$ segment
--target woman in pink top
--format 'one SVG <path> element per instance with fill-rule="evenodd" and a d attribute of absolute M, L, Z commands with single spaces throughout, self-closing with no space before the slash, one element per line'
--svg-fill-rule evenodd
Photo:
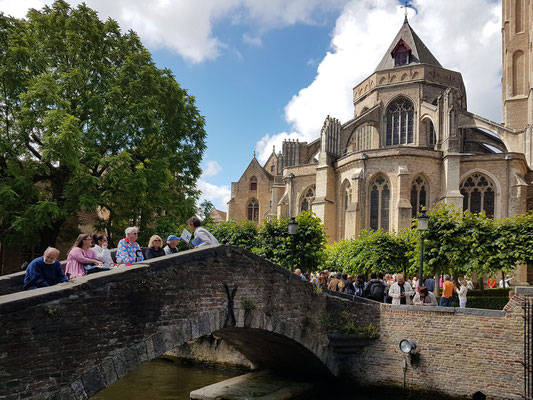
<path fill-rule="evenodd" d="M 68 254 L 67 261 L 65 269 L 65 273 L 70 279 L 86 275 L 83 265 L 90 264 L 102 266 L 102 262 L 98 260 L 97 255 L 91 248 L 92 242 L 92 236 L 87 234 L 80 234 Z"/>

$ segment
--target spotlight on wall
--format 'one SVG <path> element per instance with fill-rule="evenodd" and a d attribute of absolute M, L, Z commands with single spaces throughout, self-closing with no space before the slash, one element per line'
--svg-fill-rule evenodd
<path fill-rule="evenodd" d="M 402 352 L 406 354 L 408 354 L 416 350 L 416 343 L 414 342 L 412 342 L 406 339 L 404 339 L 399 343 L 399 347 Z"/>

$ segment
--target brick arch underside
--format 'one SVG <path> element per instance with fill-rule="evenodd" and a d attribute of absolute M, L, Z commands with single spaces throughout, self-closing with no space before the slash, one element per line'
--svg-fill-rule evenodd
<path fill-rule="evenodd" d="M 283 375 L 313 377 L 333 375 L 324 362 L 331 364 L 326 360 L 322 361 L 313 351 L 321 352 L 321 356 L 326 357 L 326 351 L 309 335 L 276 318 L 269 317 L 260 312 L 250 311 L 242 312 L 240 326 L 238 321 L 235 327 L 223 327 L 227 319 L 227 311 L 221 311 L 204 315 L 197 319 L 187 320 L 180 324 L 162 328 L 155 334 L 143 341 L 121 350 L 103 359 L 99 364 L 92 366 L 73 382 L 60 390 L 49 398 L 56 400 L 79 398 L 88 399 L 137 368 L 141 363 L 155 359 L 183 344 L 212 334 L 226 342 L 253 363 L 255 369 L 268 369 Z"/>

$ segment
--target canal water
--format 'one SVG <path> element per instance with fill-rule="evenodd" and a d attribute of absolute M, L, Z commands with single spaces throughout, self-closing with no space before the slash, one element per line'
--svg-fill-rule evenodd
<path fill-rule="evenodd" d="M 190 392 L 206 386 L 244 373 L 245 372 L 210 368 L 197 365 L 191 365 L 176 363 L 170 360 L 158 359 L 141 364 L 137 369 L 91 398 L 91 400 L 190 400 Z M 305 400 L 425 400 L 425 398 L 407 393 L 400 393 L 396 395 L 375 393 L 358 395 L 356 388 L 342 387 L 339 380 L 331 382 L 330 388 L 327 382 L 322 384 L 323 392 L 312 396 L 305 396 Z M 342 389 L 343 394 L 337 389 Z"/>

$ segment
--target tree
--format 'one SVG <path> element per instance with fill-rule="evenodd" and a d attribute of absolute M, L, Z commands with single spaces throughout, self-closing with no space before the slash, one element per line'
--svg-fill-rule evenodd
<path fill-rule="evenodd" d="M 194 104 L 194 100 L 176 81 L 170 70 L 158 69 L 134 32 L 122 33 L 114 20 L 100 21 L 95 12 L 83 4 L 74 9 L 62 0 L 58 0 L 50 7 L 29 11 L 26 19 L 16 19 L 0 14 L 0 240 L 10 243 L 39 243 L 41 248 L 54 244 L 65 221 L 81 211 L 93 212 L 99 208 L 108 214 L 100 223 L 110 236 L 122 236 L 125 225 L 139 225 L 142 231 L 154 225 L 158 218 L 180 221 L 195 213 L 194 203 L 198 195 L 194 185 L 201 172 L 199 165 L 205 146 L 204 119 Z"/>
<path fill-rule="evenodd" d="M 296 218 L 298 225 L 298 230 L 292 239 L 288 233 L 288 225 L 289 219 L 285 218 L 275 218 L 267 219 L 259 228 L 261 248 L 257 250 L 258 254 L 288 269 L 293 265 L 294 268 L 299 268 L 305 272 L 315 271 L 323 261 L 325 253 L 326 235 L 321 220 L 310 211 L 303 211 Z"/>

